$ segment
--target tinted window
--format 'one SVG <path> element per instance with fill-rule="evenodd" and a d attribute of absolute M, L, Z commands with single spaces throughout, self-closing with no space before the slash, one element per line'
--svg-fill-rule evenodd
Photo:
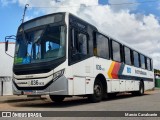
<path fill-rule="evenodd" d="M 65 19 L 63 19 L 63 14 L 57 14 L 53 15 L 47 16 L 37 19 L 24 23 L 24 30 L 26 30 L 36 27 L 49 24 L 59 22 Z M 21 32 L 21 29 L 19 29 L 19 32 Z"/>
<path fill-rule="evenodd" d="M 147 69 L 150 70 L 151 70 L 151 61 L 148 57 L 147 59 Z"/>
<path fill-rule="evenodd" d="M 109 42 L 108 38 L 102 35 L 97 33 L 96 35 L 96 39 L 97 51 L 97 56 L 104 58 L 109 59 L 109 51 L 108 40 Z"/>
<path fill-rule="evenodd" d="M 151 65 L 150 69 L 153 70 L 153 62 L 154 61 L 150 60 L 151 62 L 150 67 Z"/>
<path fill-rule="evenodd" d="M 71 29 L 71 50 L 72 48 L 71 52 L 72 50 L 71 55 L 72 53 L 71 57 L 72 61 L 77 61 L 81 59 L 83 59 L 87 56 L 85 55 L 88 55 L 88 42 L 87 35 L 85 33 L 79 32 L 79 31 L 75 29 Z"/>
<path fill-rule="evenodd" d="M 141 68 L 145 69 L 145 57 L 142 55 L 140 55 L 141 67 Z"/>
<path fill-rule="evenodd" d="M 133 53 L 134 59 L 134 66 L 136 67 L 140 67 L 139 61 L 139 57 L 138 53 L 134 51 Z"/>
<path fill-rule="evenodd" d="M 112 55 L 113 60 L 120 62 L 121 62 L 121 57 L 120 50 L 120 46 L 121 46 L 118 42 L 112 41 L 112 51 L 113 57 Z"/>
<path fill-rule="evenodd" d="M 131 51 L 128 47 L 124 47 L 125 57 L 125 63 L 129 65 L 131 65 Z"/>
<path fill-rule="evenodd" d="M 86 35 L 82 33 L 78 33 L 78 44 L 79 46 L 78 51 L 80 54 L 87 55 L 88 54 L 87 41 L 87 35 Z"/>

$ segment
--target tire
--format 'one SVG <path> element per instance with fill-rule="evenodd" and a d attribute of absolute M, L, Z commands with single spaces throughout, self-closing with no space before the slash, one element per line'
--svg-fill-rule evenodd
<path fill-rule="evenodd" d="M 104 93 L 102 99 L 104 100 L 108 100 L 109 97 L 107 92 L 104 91 Z"/>
<path fill-rule="evenodd" d="M 98 80 L 96 80 L 94 84 L 94 93 L 93 94 L 88 96 L 89 100 L 94 103 L 99 102 L 102 100 L 103 96 L 103 88 L 102 83 Z"/>
<path fill-rule="evenodd" d="M 57 95 L 50 95 L 50 99 L 55 102 L 62 102 L 65 98 L 65 96 Z"/>
<path fill-rule="evenodd" d="M 132 95 L 136 96 L 140 96 L 144 95 L 144 84 L 141 80 L 140 82 L 139 89 L 138 91 L 134 91 L 133 90 Z"/>
<path fill-rule="evenodd" d="M 115 98 L 117 94 L 118 93 L 109 93 L 108 96 L 110 98 Z"/>
<path fill-rule="evenodd" d="M 141 96 L 144 94 L 144 84 L 141 80 L 139 88 L 138 95 Z"/>

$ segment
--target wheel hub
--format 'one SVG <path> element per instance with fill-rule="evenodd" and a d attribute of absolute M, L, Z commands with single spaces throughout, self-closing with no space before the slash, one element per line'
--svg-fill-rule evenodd
<path fill-rule="evenodd" d="M 95 85 L 94 89 L 95 93 L 96 96 L 100 96 L 101 94 L 101 87 L 99 85 Z"/>

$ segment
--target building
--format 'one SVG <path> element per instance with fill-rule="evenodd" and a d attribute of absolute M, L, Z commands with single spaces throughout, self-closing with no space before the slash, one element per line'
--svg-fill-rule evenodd
<path fill-rule="evenodd" d="M 3 95 L 12 95 L 12 71 L 13 61 L 14 59 L 6 54 L 5 51 L 5 44 L 4 42 L 0 42 L 0 93 L 1 97 Z M 8 46 L 8 52 L 6 52 L 12 56 L 14 56 L 14 52 L 15 44 L 16 43 L 10 42 Z"/>

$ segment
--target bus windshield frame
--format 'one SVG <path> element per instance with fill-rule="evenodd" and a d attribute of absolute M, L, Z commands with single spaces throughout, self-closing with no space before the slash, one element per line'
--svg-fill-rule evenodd
<path fill-rule="evenodd" d="M 22 65 L 26 64 L 39 63 L 51 61 L 61 58 L 65 56 L 66 42 L 66 33 L 65 35 L 66 30 L 66 26 L 64 23 L 64 18 L 62 15 L 64 14 L 57 14 L 55 15 L 50 15 L 45 17 L 39 18 L 34 19 L 36 20 L 32 20 L 21 25 L 18 30 L 17 35 L 16 45 L 15 50 L 15 54 L 14 65 Z"/>

